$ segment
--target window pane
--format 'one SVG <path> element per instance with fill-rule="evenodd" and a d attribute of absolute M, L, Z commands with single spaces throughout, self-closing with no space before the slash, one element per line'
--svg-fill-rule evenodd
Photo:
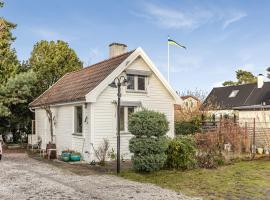
<path fill-rule="evenodd" d="M 120 131 L 124 131 L 124 107 L 120 107 Z"/>
<path fill-rule="evenodd" d="M 82 110 L 82 106 L 78 106 L 77 108 L 76 106 L 76 133 L 82 133 L 82 119 L 83 121 L 82 117 L 83 119 L 82 113 L 83 115 Z"/>
<path fill-rule="evenodd" d="M 129 120 L 129 116 L 133 113 L 134 113 L 134 107 L 128 107 L 128 118 Z M 128 121 L 127 123 L 127 131 L 128 129 Z"/>
<path fill-rule="evenodd" d="M 132 90 L 136 89 L 135 88 L 135 82 L 134 75 L 127 75 L 128 84 L 127 89 Z"/>
<path fill-rule="evenodd" d="M 145 77 L 143 76 L 138 76 L 138 90 L 145 90 Z"/>
<path fill-rule="evenodd" d="M 128 107 L 128 116 L 130 116 L 130 114 L 134 113 L 134 107 Z"/>

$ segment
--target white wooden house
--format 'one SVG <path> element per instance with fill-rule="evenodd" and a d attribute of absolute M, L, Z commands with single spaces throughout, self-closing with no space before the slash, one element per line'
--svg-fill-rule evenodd
<path fill-rule="evenodd" d="M 121 154 L 128 159 L 130 155 L 128 148 L 129 140 L 132 136 L 128 131 L 128 113 L 136 111 L 145 108 L 165 113 L 169 122 L 170 129 L 166 135 L 174 138 L 174 104 L 181 104 L 182 100 L 167 82 L 148 56 L 140 47 L 132 51 L 127 52 L 127 46 L 119 43 L 112 43 L 109 47 L 110 57 L 106 60 L 80 70 L 69 73 L 60 78 L 55 84 L 30 104 L 31 109 L 35 111 L 35 134 L 32 138 L 34 142 L 38 136 L 42 139 L 42 149 L 46 148 L 46 144 L 50 141 L 50 128 L 46 112 L 43 108 L 44 105 L 49 105 L 53 113 L 53 124 L 54 140 L 56 144 L 58 155 L 65 149 L 70 149 L 81 152 L 84 160 L 91 161 L 96 159 L 93 148 L 97 149 L 102 143 L 104 138 L 108 139 L 110 143 L 110 148 L 116 150 L 116 127 L 117 117 L 116 113 L 117 89 L 109 86 L 116 77 L 126 76 L 130 83 L 128 86 L 122 87 L 121 110 Z"/>

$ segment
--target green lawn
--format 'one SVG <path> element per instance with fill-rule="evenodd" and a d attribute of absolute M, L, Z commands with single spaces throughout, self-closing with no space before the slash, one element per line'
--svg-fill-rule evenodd
<path fill-rule="evenodd" d="M 148 174 L 139 174 L 132 171 L 125 171 L 121 173 L 121 176 L 125 178 L 141 182 L 146 182 L 155 184 L 165 188 L 167 188 L 178 191 L 190 196 L 200 196 L 205 198 L 203 199 L 270 199 L 270 161 L 256 160 L 258 161 L 244 161 L 236 163 L 232 165 L 224 166 L 217 169 L 198 169 L 187 171 L 170 171 L 164 170 L 159 172 Z"/>

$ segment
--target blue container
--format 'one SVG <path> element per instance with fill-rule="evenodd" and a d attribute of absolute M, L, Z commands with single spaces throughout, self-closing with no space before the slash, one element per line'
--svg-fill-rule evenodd
<path fill-rule="evenodd" d="M 62 160 L 66 162 L 70 161 L 70 159 L 71 153 L 69 152 L 62 152 L 61 157 Z"/>
<path fill-rule="evenodd" d="M 80 161 L 81 159 L 81 155 L 73 154 L 70 155 L 70 160 L 73 161 Z"/>

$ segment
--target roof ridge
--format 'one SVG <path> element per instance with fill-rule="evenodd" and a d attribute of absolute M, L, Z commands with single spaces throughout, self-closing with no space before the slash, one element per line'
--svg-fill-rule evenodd
<path fill-rule="evenodd" d="M 215 88 L 227 88 L 231 87 L 244 86 L 249 85 L 258 84 L 256 82 L 254 83 L 249 83 L 245 84 L 233 85 L 224 86 L 212 87 Z"/>
<path fill-rule="evenodd" d="M 66 75 L 78 72 L 84 70 L 94 67 L 96 65 L 102 64 L 102 63 L 113 60 L 126 55 L 134 52 L 135 50 L 135 49 L 127 52 L 114 57 L 103 60 L 89 66 L 85 67 L 84 67 L 81 69 L 76 70 L 71 72 L 66 73 Z"/>

